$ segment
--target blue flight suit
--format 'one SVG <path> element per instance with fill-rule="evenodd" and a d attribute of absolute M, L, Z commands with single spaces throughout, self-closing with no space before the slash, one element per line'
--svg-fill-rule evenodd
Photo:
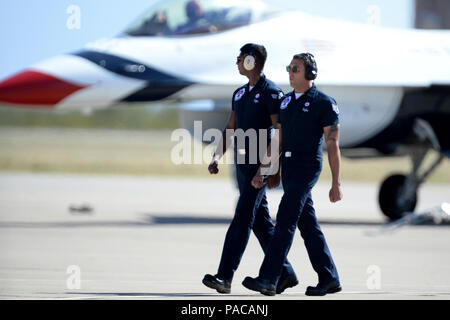
<path fill-rule="evenodd" d="M 274 223 L 270 216 L 266 194 L 266 180 L 262 189 L 256 189 L 250 184 L 259 167 L 261 160 L 258 155 L 255 163 L 251 163 L 249 143 L 245 142 L 245 155 L 240 155 L 235 135 L 235 156 L 236 174 L 240 195 L 236 205 L 235 214 L 226 235 L 217 276 L 222 279 L 232 281 L 234 273 L 237 269 L 246 246 L 252 229 L 265 253 L 274 232 Z M 232 100 L 232 108 L 236 116 L 236 129 L 241 129 L 245 131 L 249 129 L 255 129 L 257 133 L 260 128 L 269 131 L 273 128 L 270 115 L 278 114 L 280 101 L 284 95 L 279 87 L 263 75 L 253 89 L 249 92 L 249 84 L 239 88 L 234 92 Z M 297 278 L 289 262 L 286 260 L 281 262 L 280 267 L 283 273 L 282 277 L 288 277 Z M 266 147 L 270 142 L 270 134 L 267 134 Z M 258 134 L 257 149 L 259 155 L 259 138 Z"/>
<path fill-rule="evenodd" d="M 320 176 L 322 165 L 322 159 L 323 127 L 339 124 L 339 111 L 334 99 L 319 91 L 314 84 L 310 89 L 297 99 L 294 92 L 287 94 L 281 103 L 279 121 L 282 125 L 282 180 L 284 192 L 277 212 L 275 232 L 264 259 L 259 272 L 259 277 L 276 284 L 280 277 L 281 267 L 289 252 L 297 225 L 304 241 L 311 263 L 319 278 L 319 284 L 327 284 L 335 280 L 339 282 L 338 273 L 325 239 L 317 220 L 311 195 L 311 191 Z"/>

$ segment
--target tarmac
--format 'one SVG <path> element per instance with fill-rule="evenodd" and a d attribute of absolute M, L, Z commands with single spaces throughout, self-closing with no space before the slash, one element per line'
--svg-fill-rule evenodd
<path fill-rule="evenodd" d="M 233 214 L 238 193 L 231 179 L 213 179 L 71 175 L 57 174 L 0 173 L 0 299 L 22 299 L 101 300 L 105 299 L 208 300 L 220 299 L 243 300 L 263 299 L 332 300 L 450 299 L 450 225 L 413 225 L 376 236 L 368 234 L 383 227 L 386 221 L 378 209 L 377 200 L 378 185 L 370 183 L 343 183 L 344 200 L 333 205 L 328 199 L 329 183 L 321 182 L 312 191 L 318 218 L 340 274 L 343 292 L 322 297 L 309 297 L 304 294 L 306 287 L 317 283 L 317 277 L 311 266 L 299 232 L 297 232 L 289 256 L 301 284 L 271 298 L 248 290 L 241 283 L 245 276 L 257 276 L 263 257 L 263 253 L 253 233 L 233 281 L 231 294 L 222 295 L 204 286 L 201 281 L 205 273 L 216 273 L 226 231 Z M 425 184 L 420 190 L 417 210 L 430 208 L 449 201 L 450 184 Z M 272 217 L 275 218 L 282 189 L 268 191 L 268 199 Z"/>

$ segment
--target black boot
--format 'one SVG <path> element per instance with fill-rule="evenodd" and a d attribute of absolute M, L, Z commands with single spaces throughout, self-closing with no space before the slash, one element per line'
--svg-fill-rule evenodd
<path fill-rule="evenodd" d="M 218 293 L 229 294 L 231 291 L 231 281 L 224 280 L 219 278 L 215 275 L 206 274 L 203 279 L 202 282 L 204 285 L 210 288 L 215 289 Z"/>
<path fill-rule="evenodd" d="M 262 294 L 270 296 L 274 296 L 276 294 L 276 290 L 275 285 L 271 283 L 267 280 L 256 278 L 246 277 L 242 283 L 245 287 L 251 290 L 259 292 Z"/>
<path fill-rule="evenodd" d="M 277 284 L 276 291 L 277 294 L 281 294 L 285 289 L 293 287 L 299 284 L 299 282 L 297 278 L 293 277 L 286 277 L 288 278 L 280 279 Z"/>
<path fill-rule="evenodd" d="M 308 286 L 306 292 L 304 293 L 308 296 L 324 296 L 324 295 L 333 293 L 340 292 L 342 289 L 339 282 L 334 280 L 329 283 L 325 284 L 321 284 L 319 283 L 316 287 Z"/>

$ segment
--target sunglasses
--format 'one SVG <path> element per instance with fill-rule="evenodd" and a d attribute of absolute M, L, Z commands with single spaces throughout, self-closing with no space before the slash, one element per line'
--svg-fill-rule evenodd
<path fill-rule="evenodd" d="M 292 68 L 289 64 L 289 66 L 286 66 L 286 70 L 287 72 L 291 72 L 296 73 L 300 71 L 300 67 L 296 66 L 292 66 Z"/>

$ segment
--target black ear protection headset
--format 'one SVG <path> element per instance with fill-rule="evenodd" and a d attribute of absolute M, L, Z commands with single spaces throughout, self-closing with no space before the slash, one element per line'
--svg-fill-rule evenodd
<path fill-rule="evenodd" d="M 317 77 L 317 71 L 318 71 L 316 62 L 313 54 L 309 53 L 302 53 L 297 55 L 296 56 L 296 57 L 302 60 L 303 60 L 305 68 L 305 78 L 308 80 L 315 80 Z"/>

